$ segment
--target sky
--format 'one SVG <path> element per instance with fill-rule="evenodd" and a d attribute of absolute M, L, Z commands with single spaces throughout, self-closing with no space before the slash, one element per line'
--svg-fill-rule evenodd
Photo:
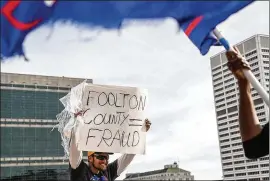
<path fill-rule="evenodd" d="M 158 169 L 162 169 L 165 164 L 171 164 L 176 160 L 180 168 L 190 171 L 196 180 L 213 180 L 222 178 L 222 170 L 219 149 L 210 64 L 210 57 L 224 49 L 220 47 L 213 47 L 206 56 L 202 56 L 197 49 L 182 32 L 179 32 L 175 21 L 171 19 L 149 24 L 135 22 L 120 31 L 103 31 L 82 29 L 69 24 L 59 24 L 54 27 L 53 31 L 46 27 L 42 27 L 31 33 L 27 38 L 24 44 L 26 54 L 30 61 L 26 63 L 23 59 L 15 58 L 1 64 L 1 71 L 3 72 L 84 78 L 93 79 L 94 84 L 100 84 L 126 86 L 133 86 L 148 89 L 149 99 L 147 114 L 152 126 L 147 135 L 146 150 L 146 155 L 137 155 L 133 161 L 119 179 L 125 178 L 125 173 L 143 172 Z M 226 38 L 233 44 L 237 43 L 255 34 L 269 34 L 269 2 L 258 1 L 232 16 L 218 27 Z M 117 159 L 119 153 L 112 157 Z"/>

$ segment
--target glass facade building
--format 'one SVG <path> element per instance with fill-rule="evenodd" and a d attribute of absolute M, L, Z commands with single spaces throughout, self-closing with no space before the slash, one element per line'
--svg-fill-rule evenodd
<path fill-rule="evenodd" d="M 56 115 L 62 111 L 63 107 L 59 99 L 67 94 L 72 86 L 76 86 L 85 79 L 60 77 L 56 77 L 32 75 L 4 73 L 1 73 L 1 180 L 65 180 L 69 179 L 68 168 L 68 160 L 63 160 L 64 151 L 61 142 L 60 134 L 57 129 L 52 128 L 57 124 Z"/>

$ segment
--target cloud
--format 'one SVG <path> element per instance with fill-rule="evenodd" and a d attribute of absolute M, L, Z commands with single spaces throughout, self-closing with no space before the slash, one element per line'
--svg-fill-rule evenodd
<path fill-rule="evenodd" d="M 108 31 L 102 32 L 96 31 L 79 30 L 74 26 L 64 25 L 56 25 L 53 32 L 45 27 L 37 30 L 28 36 L 24 47 L 30 60 L 29 64 L 18 59 L 2 64 L 2 72 L 25 73 L 58 76 L 76 77 L 93 79 L 94 83 L 127 86 L 133 86 L 147 88 L 149 93 L 148 115 L 153 124 L 147 136 L 147 155 L 137 155 L 132 163 L 119 179 L 124 178 L 126 172 L 141 172 L 163 168 L 163 164 L 168 164 L 178 161 L 181 168 L 188 170 L 199 180 L 206 179 L 213 180 L 222 178 L 222 172 L 217 133 L 211 75 L 209 59 L 212 55 L 224 49 L 220 47 L 211 49 L 208 55 L 202 57 L 196 48 L 182 32 L 178 33 L 176 23 L 170 18 L 149 27 L 140 23 L 126 28 L 120 32 L 114 31 Z M 257 33 L 269 34 L 269 2 L 258 1 L 241 11 L 219 26 L 219 28 L 232 44 L 236 43 Z M 113 159 L 120 155 L 116 154 Z"/>

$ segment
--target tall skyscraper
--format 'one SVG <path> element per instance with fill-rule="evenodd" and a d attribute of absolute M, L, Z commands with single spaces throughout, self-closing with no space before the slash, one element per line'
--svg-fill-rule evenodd
<path fill-rule="evenodd" d="M 247 159 L 244 155 L 240 134 L 238 121 L 239 99 L 239 91 L 237 86 L 237 82 L 232 73 L 228 69 L 226 64 L 227 60 L 224 51 L 212 57 L 211 58 L 212 80 L 215 104 L 217 125 L 223 174 L 224 180 L 269 180 L 269 156 L 253 160 Z M 269 93 L 269 35 L 255 35 L 241 42 L 236 45 L 242 54 L 246 58 L 250 65 L 253 73 L 263 86 Z M 261 99 L 256 90 L 252 89 L 252 95 L 259 120 L 262 126 L 269 121 L 269 109 L 262 99 Z"/>
<path fill-rule="evenodd" d="M 61 139 L 60 134 L 57 129 L 51 130 L 57 124 L 56 115 L 62 111 L 63 107 L 59 100 L 69 92 L 70 88 L 81 83 L 84 79 L 62 77 L 58 77 L 5 73 L 1 73 L 1 180 L 69 180 L 68 167 L 68 161 L 63 161 L 64 151 L 61 145 Z"/>

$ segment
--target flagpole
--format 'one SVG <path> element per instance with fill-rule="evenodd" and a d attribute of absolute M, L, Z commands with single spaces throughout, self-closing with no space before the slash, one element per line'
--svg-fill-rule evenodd
<path fill-rule="evenodd" d="M 269 108 L 269 96 L 267 92 L 262 86 L 251 71 L 252 70 L 245 70 L 244 68 L 243 72 L 246 77 L 250 82 L 251 84 L 261 97 L 267 105 Z M 226 50 L 233 50 L 229 43 L 222 35 L 218 30 L 219 29 L 215 29 L 214 28 L 213 33 L 218 39 L 220 43 L 224 46 Z"/>

